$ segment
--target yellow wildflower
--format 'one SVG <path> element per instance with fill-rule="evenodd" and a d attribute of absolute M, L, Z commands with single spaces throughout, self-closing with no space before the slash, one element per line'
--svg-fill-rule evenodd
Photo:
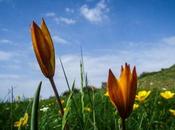
<path fill-rule="evenodd" d="M 25 113 L 23 118 L 22 116 L 18 122 L 17 120 L 14 124 L 14 128 L 15 127 L 21 128 L 21 126 L 26 126 L 26 125 L 28 121 L 28 113 Z"/>
<path fill-rule="evenodd" d="M 143 90 L 141 92 L 140 90 L 136 96 L 136 100 L 140 101 L 141 102 L 142 102 L 149 96 L 151 91 L 147 91 Z"/>
<path fill-rule="evenodd" d="M 69 110 L 69 108 L 68 110 L 65 106 L 64 111 L 65 112 Z M 61 114 L 61 110 L 59 110 L 60 115 Z"/>
<path fill-rule="evenodd" d="M 139 108 L 139 104 L 134 103 L 133 108 L 134 111 L 136 109 Z"/>
<path fill-rule="evenodd" d="M 163 91 L 165 92 L 161 92 L 160 94 L 163 98 L 168 99 L 173 98 L 173 97 L 175 93 L 173 93 L 170 91 Z"/>
<path fill-rule="evenodd" d="M 169 109 L 169 111 L 174 117 L 175 115 L 175 110 L 173 109 Z"/>
<path fill-rule="evenodd" d="M 24 118 L 23 116 L 23 121 L 22 125 L 25 126 L 27 124 L 28 120 L 28 113 L 25 113 Z"/>
<path fill-rule="evenodd" d="M 20 120 L 15 122 L 14 125 L 14 127 L 16 127 L 20 128 L 22 126 L 23 118 L 20 118 Z"/>
<path fill-rule="evenodd" d="M 65 103 L 64 102 L 63 98 L 61 101 L 61 104 Z"/>
<path fill-rule="evenodd" d="M 109 96 L 109 95 L 108 91 L 107 90 L 105 94 L 103 95 L 107 97 Z"/>
<path fill-rule="evenodd" d="M 84 110 L 88 112 L 91 112 L 92 111 L 91 108 L 87 107 L 85 107 Z"/>

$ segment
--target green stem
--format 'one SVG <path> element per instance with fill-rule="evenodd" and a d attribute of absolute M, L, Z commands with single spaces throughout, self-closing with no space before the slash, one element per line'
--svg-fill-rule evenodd
<path fill-rule="evenodd" d="M 57 90 L 53 77 L 52 77 L 50 78 L 49 79 L 49 80 L 51 84 L 56 97 L 58 103 L 60 108 L 62 118 L 64 114 L 64 110 L 61 102 L 60 97 Z"/>
<path fill-rule="evenodd" d="M 125 119 L 122 119 L 122 130 L 126 130 L 125 123 Z"/>

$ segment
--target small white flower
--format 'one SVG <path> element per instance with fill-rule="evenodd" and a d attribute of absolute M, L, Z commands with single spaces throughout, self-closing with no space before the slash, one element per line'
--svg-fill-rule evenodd
<path fill-rule="evenodd" d="M 164 88 L 162 88 L 163 91 L 164 89 L 164 91 L 168 89 Z"/>
<path fill-rule="evenodd" d="M 150 82 L 150 86 L 154 85 L 153 84 L 153 82 Z"/>
<path fill-rule="evenodd" d="M 40 109 L 40 111 L 45 112 L 50 108 L 48 107 L 44 107 Z"/>

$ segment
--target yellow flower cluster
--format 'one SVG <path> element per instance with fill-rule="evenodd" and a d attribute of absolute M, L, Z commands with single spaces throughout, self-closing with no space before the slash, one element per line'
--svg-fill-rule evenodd
<path fill-rule="evenodd" d="M 175 94 L 175 93 L 172 92 L 168 90 L 165 91 L 160 93 L 160 96 L 163 98 L 168 100 L 169 99 L 173 98 Z M 169 111 L 174 117 L 175 115 L 175 109 L 169 109 Z"/>
<path fill-rule="evenodd" d="M 135 98 L 135 100 L 140 102 L 143 103 L 149 95 L 150 95 L 151 91 L 141 90 L 143 91 L 139 91 Z M 134 110 L 138 109 L 140 105 L 138 103 L 134 103 L 133 107 L 133 111 Z"/>
<path fill-rule="evenodd" d="M 14 128 L 15 127 L 21 128 L 21 126 L 26 126 L 28 121 L 28 113 L 25 113 L 23 118 L 22 116 L 18 122 L 17 120 L 14 124 Z"/>

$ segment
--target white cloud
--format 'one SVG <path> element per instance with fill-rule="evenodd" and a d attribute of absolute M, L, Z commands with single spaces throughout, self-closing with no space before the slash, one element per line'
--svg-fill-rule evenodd
<path fill-rule="evenodd" d="M 52 37 L 54 42 L 55 43 L 62 44 L 66 44 L 70 43 L 66 40 L 56 35 Z"/>
<path fill-rule="evenodd" d="M 60 22 L 70 25 L 71 24 L 75 24 L 76 22 L 76 20 L 69 18 L 63 17 L 59 17 L 59 22 Z"/>
<path fill-rule="evenodd" d="M 8 32 L 10 30 L 6 28 L 4 28 L 0 29 L 4 32 Z"/>
<path fill-rule="evenodd" d="M 65 11 L 68 13 L 74 13 L 74 10 L 69 8 L 65 8 Z"/>
<path fill-rule="evenodd" d="M 20 76 L 16 74 L 0 74 L 0 78 L 1 80 L 5 79 L 9 79 L 13 80 L 21 78 L 20 77 Z"/>
<path fill-rule="evenodd" d="M 175 45 L 175 36 L 171 36 L 173 37 L 164 38 L 163 41 L 164 42 L 170 45 Z"/>
<path fill-rule="evenodd" d="M 0 43 L 5 44 L 12 44 L 13 42 L 11 40 L 5 39 L 0 39 Z"/>
<path fill-rule="evenodd" d="M 116 52 L 115 54 L 111 48 L 111 53 L 109 52 L 102 55 L 91 55 L 93 54 L 88 55 L 84 55 L 85 72 L 86 71 L 87 72 L 89 81 L 91 85 L 100 86 L 102 81 L 106 81 L 107 79 L 108 71 L 110 67 L 118 77 L 120 71 L 120 67 L 125 64 L 125 62 L 129 63 L 132 68 L 135 64 L 137 69 L 138 74 L 140 74 L 143 72 L 148 72 L 157 71 L 161 69 L 161 68 L 165 68 L 169 67 L 174 64 L 175 64 L 175 59 L 174 54 L 175 56 L 175 50 L 172 46 L 168 46 L 161 43 L 157 46 L 139 50 L 139 48 L 137 49 L 130 49 L 118 51 L 117 54 Z M 80 85 L 80 66 L 79 68 L 80 60 L 80 56 L 73 54 L 71 55 L 63 55 L 61 58 L 65 67 L 68 77 L 72 83 L 75 78 L 78 85 L 79 87 Z M 62 73 L 62 69 L 59 69 L 58 72 L 61 78 Z M 58 82 L 64 82 L 63 78 Z M 61 68 L 59 65 L 58 68 Z"/>
<path fill-rule="evenodd" d="M 13 54 L 8 52 L 0 51 L 0 61 L 9 60 L 12 56 Z"/>
<path fill-rule="evenodd" d="M 130 64 L 132 68 L 135 64 L 137 69 L 138 74 L 145 72 L 157 71 L 163 68 L 169 67 L 175 63 L 175 47 L 164 43 L 161 38 L 159 42 L 156 43 L 156 46 L 150 47 L 130 47 L 124 50 L 119 50 L 115 52 L 112 47 L 111 50 L 103 51 L 102 55 L 94 54 L 85 54 L 83 58 L 84 58 L 85 71 L 87 72 L 88 76 L 89 84 L 94 85 L 98 87 L 100 86 L 102 81 L 107 81 L 108 71 L 110 67 L 114 73 L 118 76 L 120 72 L 120 66 L 126 62 Z M 43 81 L 41 96 L 48 97 L 53 94 L 53 92 L 47 79 L 43 76 L 41 71 L 36 61 L 33 65 L 31 62 L 31 66 L 26 70 L 30 70 L 31 76 L 26 77 L 22 76 L 18 77 L 18 75 L 14 74 L 0 74 L 0 84 L 1 82 L 0 88 L 1 94 L 0 92 L 0 97 L 4 97 L 8 92 L 8 88 L 12 86 L 12 85 L 16 87 L 15 91 L 15 95 L 24 95 L 28 97 L 34 96 L 33 95 L 40 80 L 44 80 Z M 76 81 L 76 86 L 80 86 L 80 66 L 79 68 L 80 60 L 80 56 L 76 54 L 66 54 L 61 56 L 62 61 L 64 65 L 70 84 L 72 83 L 75 78 Z M 63 73 L 60 64 L 57 59 L 55 78 L 58 89 L 60 94 L 66 90 L 67 88 Z M 128 42 L 127 44 L 133 43 L 132 45 L 142 46 L 146 44 L 142 42 L 141 43 Z M 0 60 L 1 58 L 1 50 L 0 52 Z M 10 79 L 5 77 L 12 77 Z M 32 73 L 38 73 L 35 75 Z M 9 59 L 8 57 L 4 59 Z M 25 75 L 25 69 L 24 72 Z"/>
<path fill-rule="evenodd" d="M 108 13 L 109 9 L 110 8 L 108 8 L 105 0 L 101 0 L 101 2 L 100 0 L 98 4 L 97 2 L 97 5 L 93 8 L 89 8 L 88 5 L 84 4 L 86 5 L 81 6 L 80 11 L 81 14 L 89 21 L 93 23 L 103 22 L 101 21 L 105 20 L 103 19 L 107 17 L 106 14 L 107 11 Z"/>
<path fill-rule="evenodd" d="M 49 12 L 45 14 L 47 18 L 48 17 L 55 17 L 57 15 L 53 12 Z"/>
<path fill-rule="evenodd" d="M 55 14 L 57 13 L 51 12 L 45 14 L 46 17 L 50 17 L 58 24 L 63 23 L 69 25 L 75 24 L 76 22 L 77 21 L 71 18 L 61 17 L 62 16 L 59 17 Z"/>

